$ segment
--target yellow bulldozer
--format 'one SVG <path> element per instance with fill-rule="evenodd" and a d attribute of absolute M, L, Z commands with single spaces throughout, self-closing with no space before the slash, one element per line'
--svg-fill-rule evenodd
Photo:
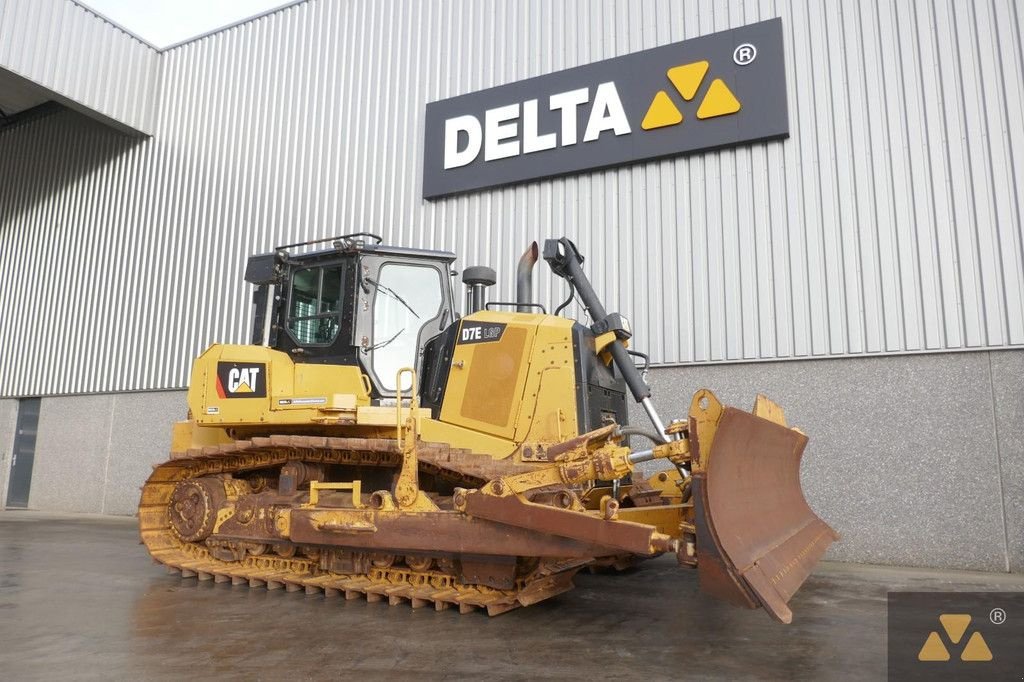
<path fill-rule="evenodd" d="M 811 511 L 800 489 L 799 464 L 808 437 L 787 425 L 782 409 L 761 395 L 750 412 L 724 406 L 707 389 L 695 393 L 687 416 L 664 423 L 653 406 L 626 316 L 607 312 L 583 269 L 584 258 L 568 238 L 528 247 L 518 265 L 515 302 L 485 301 L 496 272 L 483 266 L 463 270 L 466 315 L 456 314 L 454 253 L 388 246 L 367 232 L 311 242 L 286 245 L 249 258 L 244 279 L 255 287 L 251 345 L 213 345 L 194 362 L 188 394 L 188 417 L 173 428 L 170 459 L 155 468 L 142 490 L 139 512 L 141 537 L 153 559 L 186 578 L 380 601 L 498 614 L 564 593 L 582 568 L 623 569 L 643 559 L 673 552 L 681 566 L 696 569 L 702 590 L 740 606 L 764 609 L 779 622 L 792 620 L 788 603 L 837 534 Z M 533 265 L 542 257 L 569 288 L 569 300 L 551 315 L 532 299 Z M 649 428 L 628 425 L 627 396 L 635 398 L 651 421 Z M 574 299 L 587 311 L 589 325 L 558 315 Z M 663 459 L 662 469 L 644 479 L 637 465 Z"/>

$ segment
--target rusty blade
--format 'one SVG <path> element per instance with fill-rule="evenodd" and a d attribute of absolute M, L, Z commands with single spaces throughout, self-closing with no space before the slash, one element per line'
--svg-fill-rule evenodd
<path fill-rule="evenodd" d="M 789 623 L 793 614 L 786 604 L 807 578 L 814 566 L 838 535 L 811 510 L 803 495 L 799 476 L 800 462 L 808 437 L 796 431 L 734 408 L 725 408 L 717 429 L 705 473 L 696 475 L 693 484 L 697 528 L 698 564 L 701 587 L 715 596 L 749 607 L 763 606 L 778 621 Z"/>

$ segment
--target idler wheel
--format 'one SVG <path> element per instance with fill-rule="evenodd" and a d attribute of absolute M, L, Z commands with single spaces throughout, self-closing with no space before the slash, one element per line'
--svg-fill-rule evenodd
<path fill-rule="evenodd" d="M 176 485 L 168 504 L 168 512 L 172 531 L 184 542 L 200 542 L 210 536 L 216 523 L 217 513 L 226 499 L 222 481 L 215 478 L 201 478 L 181 481 Z"/>

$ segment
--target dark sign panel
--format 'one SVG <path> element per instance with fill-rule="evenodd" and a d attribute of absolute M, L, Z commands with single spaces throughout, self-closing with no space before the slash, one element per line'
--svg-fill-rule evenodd
<path fill-rule="evenodd" d="M 496 342 L 500 340 L 506 327 L 505 323 L 489 323 L 464 321 L 461 326 L 459 336 L 457 340 L 457 344 L 470 344 Z"/>
<path fill-rule="evenodd" d="M 267 392 L 266 363 L 217 362 L 217 382 L 216 387 L 219 398 L 266 398 Z"/>
<path fill-rule="evenodd" d="M 762 22 L 428 104 L 426 111 L 423 194 L 428 199 L 472 190 L 789 135 L 781 18 Z"/>

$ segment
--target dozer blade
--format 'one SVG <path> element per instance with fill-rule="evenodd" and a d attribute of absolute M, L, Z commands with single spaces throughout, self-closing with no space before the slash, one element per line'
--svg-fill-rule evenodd
<path fill-rule="evenodd" d="M 802 432 L 786 427 L 780 408 L 760 397 L 755 411 L 766 418 L 729 407 L 723 408 L 710 392 L 703 392 L 714 404 L 703 401 L 704 409 L 712 409 L 718 427 L 701 425 L 691 412 L 691 439 L 701 432 L 700 446 L 708 447 L 709 453 L 698 455 L 692 485 L 695 515 L 699 584 L 704 591 L 735 604 L 755 608 L 762 605 L 778 622 L 791 623 L 792 613 L 787 604 L 829 546 L 839 536 L 810 509 L 803 495 L 799 475 L 801 457 L 808 439 Z"/>

